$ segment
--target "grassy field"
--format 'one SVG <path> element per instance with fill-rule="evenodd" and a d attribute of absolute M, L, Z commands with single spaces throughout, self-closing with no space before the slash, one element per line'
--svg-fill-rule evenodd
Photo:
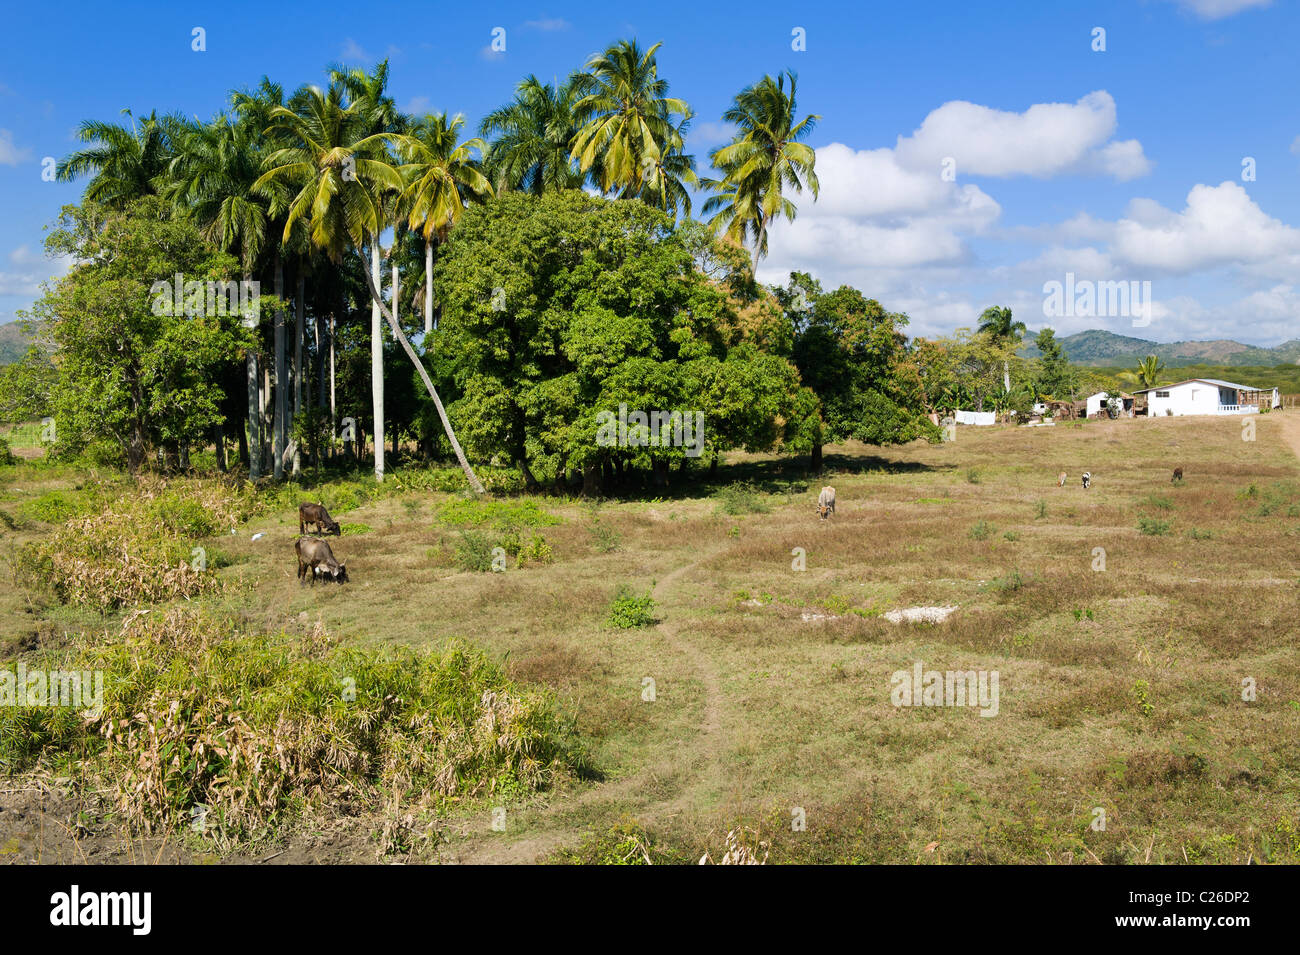
<path fill-rule="evenodd" d="M 1238 418 L 1092 421 L 1047 428 L 962 428 L 953 443 L 886 449 L 833 447 L 824 477 L 810 481 L 792 461 L 734 455 L 713 485 L 665 499 L 500 498 L 476 507 L 452 493 L 394 489 L 336 514 L 345 532 L 332 546 L 349 567 L 350 585 L 301 587 L 296 578 L 297 514 L 285 505 L 199 542 L 220 552 L 221 589 L 188 602 L 272 632 L 318 627 L 345 645 L 439 649 L 458 638 L 484 649 L 518 685 L 548 690 L 575 725 L 596 772 L 541 792 L 444 804 L 432 819 L 438 836 L 413 855 L 441 861 L 693 862 L 723 853 L 728 833 L 775 862 L 1300 862 L 1300 660 L 1296 653 L 1300 563 L 1300 414 L 1260 416 L 1254 441 L 1246 441 Z M 85 473 L 23 462 L 0 470 L 0 628 L 12 638 L 1 659 L 70 633 L 115 626 L 129 606 L 102 615 L 33 593 L 12 571 L 22 544 L 46 538 L 66 514 L 37 500 L 88 493 Z M 890 676 L 919 662 L 928 670 L 997 672 L 999 710 L 987 719 L 975 707 L 895 707 Z M 955 607 L 944 623 L 890 623 L 886 612 L 929 606 Z M 836 486 L 838 513 L 823 523 L 812 506 L 822 482 Z M 503 573 L 464 570 L 500 544 L 507 553 Z M 614 625 L 610 610 L 621 590 L 653 599 L 636 604 Z M 316 835 L 310 859 L 350 859 Z M 330 485 L 306 494 L 335 504 Z"/>

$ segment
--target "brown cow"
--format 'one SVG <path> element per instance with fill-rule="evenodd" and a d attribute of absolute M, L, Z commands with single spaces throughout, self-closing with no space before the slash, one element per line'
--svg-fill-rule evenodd
<path fill-rule="evenodd" d="M 1183 471 L 1182 467 L 1178 467 L 1173 470 L 1173 475 L 1171 479 L 1171 483 L 1178 483 L 1183 481 Z"/>
<path fill-rule="evenodd" d="M 305 535 L 307 524 L 314 524 L 318 533 L 341 535 L 340 525 L 332 519 L 323 505 L 308 502 L 304 502 L 299 505 L 300 533 Z"/>
<path fill-rule="evenodd" d="M 298 577 L 301 584 L 306 576 L 310 572 L 313 587 L 318 574 L 328 579 L 341 584 L 349 582 L 345 563 L 336 560 L 328 543 L 315 537 L 301 537 L 294 543 L 298 561 Z"/>
<path fill-rule="evenodd" d="M 829 486 L 824 486 L 819 495 L 817 503 L 817 511 L 822 520 L 826 519 L 835 512 L 835 502 L 836 496 L 834 487 Z"/>

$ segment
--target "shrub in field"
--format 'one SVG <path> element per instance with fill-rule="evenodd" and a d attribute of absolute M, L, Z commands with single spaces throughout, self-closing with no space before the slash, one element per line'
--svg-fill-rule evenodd
<path fill-rule="evenodd" d="M 1171 522 L 1143 516 L 1139 518 L 1138 524 L 1138 528 L 1143 535 L 1152 536 L 1162 536 L 1169 533 L 1171 526 Z"/>
<path fill-rule="evenodd" d="M 982 483 L 982 476 L 980 471 L 976 468 L 972 468 L 967 470 L 966 477 L 968 483 L 975 484 L 977 485 Z"/>
<path fill-rule="evenodd" d="M 640 628 L 652 625 L 656 622 L 654 601 L 650 593 L 640 594 L 635 593 L 625 585 L 621 585 L 612 601 L 607 617 L 607 622 L 612 626 L 619 629 L 629 629 Z"/>
<path fill-rule="evenodd" d="M 430 799 L 441 805 L 467 798 L 529 794 L 590 771 L 589 760 L 549 693 L 520 689 L 482 651 L 454 642 L 439 653 L 333 647 L 320 630 L 305 636 L 244 632 L 228 622 L 183 610 L 133 616 L 118 635 L 81 636 L 66 648 L 44 654 L 31 667 L 104 673 L 101 712 L 89 717 L 70 708 L 0 707 L 0 771 L 9 774 L 44 767 L 101 780 L 119 812 L 133 827 L 147 831 L 189 825 L 193 808 L 206 807 L 205 824 L 235 842 L 281 823 L 297 810 L 360 802 L 371 808 L 399 793 L 407 802 Z"/>
<path fill-rule="evenodd" d="M 591 538 L 593 548 L 600 553 L 611 553 L 617 551 L 621 545 L 621 535 L 616 531 L 608 527 L 596 523 L 590 529 Z"/>
<path fill-rule="evenodd" d="M 17 569 L 21 581 L 52 594 L 59 602 L 88 607 L 107 612 L 123 606 L 193 597 L 220 589 L 220 580 L 192 556 L 195 538 L 211 536 L 222 528 L 244 522 L 256 507 L 250 492 L 216 481 L 165 481 L 142 478 L 134 491 L 97 505 L 89 516 L 73 518 L 45 539 L 27 545 L 18 556 Z"/>
<path fill-rule="evenodd" d="M 734 482 L 719 489 L 714 495 L 720 511 L 728 515 L 738 515 L 750 513 L 766 513 L 769 509 L 766 501 L 755 486 L 747 482 Z"/>
<path fill-rule="evenodd" d="M 981 520 L 971 527 L 967 534 L 971 539 L 978 540 L 984 540 L 988 538 L 994 530 L 993 526 L 985 521 Z"/>
<path fill-rule="evenodd" d="M 0 466 L 12 465 L 17 463 L 17 458 L 12 452 L 9 444 L 7 440 L 0 438 Z"/>
<path fill-rule="evenodd" d="M 482 532 L 472 531 L 463 531 L 455 545 L 454 558 L 455 565 L 462 570 L 483 573 L 491 571 L 493 562 L 493 550 L 497 545 L 492 538 Z"/>
<path fill-rule="evenodd" d="M 61 491 L 50 491 L 22 505 L 21 509 L 24 516 L 30 519 L 52 524 L 62 524 L 81 513 L 84 505 L 67 492 Z"/>

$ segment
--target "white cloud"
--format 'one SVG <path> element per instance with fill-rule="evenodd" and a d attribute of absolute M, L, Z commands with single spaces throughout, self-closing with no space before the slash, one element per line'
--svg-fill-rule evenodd
<path fill-rule="evenodd" d="M 43 253 L 33 252 L 25 243 L 10 251 L 7 257 L 8 262 L 13 267 L 13 271 L 0 271 L 0 295 L 22 296 L 32 300 L 42 295 L 41 284 L 46 281 L 61 278 L 70 268 L 73 260 L 69 257 L 46 258 Z"/>
<path fill-rule="evenodd" d="M 1300 156 L 1300 135 L 1297 136 L 1292 142 L 1290 146 L 1290 152 L 1294 155 Z"/>
<path fill-rule="evenodd" d="M 1266 7 L 1270 5 L 1273 0 L 1176 0 L 1181 7 L 1206 20 L 1216 20 L 1225 18 L 1250 9 Z"/>
<path fill-rule="evenodd" d="M 1149 199 L 1136 199 L 1129 203 L 1127 215 L 1116 224 L 1114 250 L 1118 257 L 1133 265 L 1174 273 L 1187 273 L 1221 266 L 1252 265 L 1264 270 L 1288 268 L 1300 254 L 1300 231 L 1263 212 L 1242 186 L 1230 180 L 1214 187 L 1198 183 L 1188 194 L 1185 209 L 1176 213 Z"/>
<path fill-rule="evenodd" d="M 351 61 L 369 62 L 373 57 L 350 37 L 347 37 L 340 52 L 340 57 L 344 62 Z"/>
<path fill-rule="evenodd" d="M 936 170 L 947 157 L 955 160 L 957 177 L 972 175 L 1007 177 L 1023 175 L 1046 178 L 1066 173 L 1103 173 L 1124 180 L 1145 174 L 1151 167 L 1138 141 L 1109 142 L 1118 124 L 1114 98 L 1104 90 L 1091 92 L 1074 103 L 1033 104 L 1023 113 L 1004 111 L 964 101 L 951 101 L 932 111 L 909 137 L 899 137 L 895 150 L 902 165 Z"/>
<path fill-rule="evenodd" d="M 13 133 L 7 129 L 0 129 L 0 165 L 8 165 L 15 166 L 31 157 L 30 150 L 18 147 L 14 142 Z"/>

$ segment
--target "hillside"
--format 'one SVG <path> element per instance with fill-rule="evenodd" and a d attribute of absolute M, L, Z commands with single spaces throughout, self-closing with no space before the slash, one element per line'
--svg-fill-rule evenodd
<path fill-rule="evenodd" d="M 23 331 L 18 321 L 0 324 L 0 365 L 9 364 L 18 360 L 25 354 L 32 338 Z"/>
<path fill-rule="evenodd" d="M 1231 340 L 1191 341 L 1160 343 L 1098 329 L 1092 329 L 1059 339 L 1068 358 L 1076 364 L 1095 367 L 1114 366 L 1127 366 L 1151 354 L 1159 356 L 1169 368 L 1196 364 L 1250 366 L 1273 366 L 1300 362 L 1300 340 L 1292 340 L 1271 348 L 1248 345 Z M 1030 339 L 1020 350 L 1025 357 L 1037 357 L 1039 352 Z"/>

